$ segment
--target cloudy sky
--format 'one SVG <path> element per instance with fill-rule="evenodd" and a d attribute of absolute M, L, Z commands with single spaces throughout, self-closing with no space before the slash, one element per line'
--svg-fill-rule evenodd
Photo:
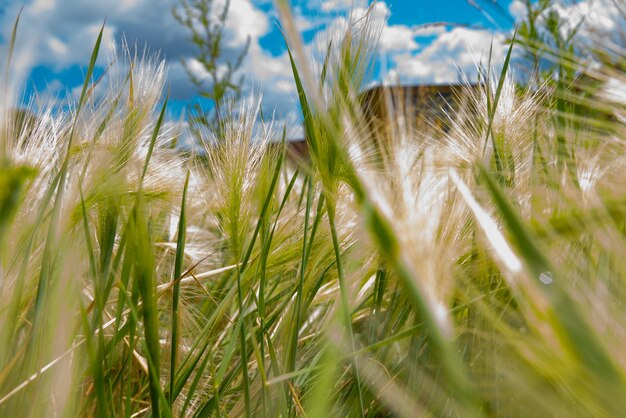
<path fill-rule="evenodd" d="M 179 6 L 179 0 L 32 0 L 28 1 L 0 0 L 0 51 L 4 55 L 12 24 L 19 10 L 23 6 L 14 65 L 22 77 L 27 95 L 35 91 L 58 96 L 70 93 L 79 86 L 100 26 L 106 17 L 104 44 L 109 50 L 124 40 L 158 51 L 168 64 L 168 83 L 171 88 L 170 114 L 176 118 L 190 101 L 197 100 L 197 91 L 189 81 L 182 63 L 187 62 L 193 70 L 195 49 L 189 40 L 189 33 L 172 17 L 172 8 Z M 460 72 L 473 76 L 477 62 L 485 57 L 492 41 L 494 61 L 501 59 L 507 49 L 503 42 L 523 12 L 521 0 L 386 0 L 377 2 L 373 12 L 383 26 L 380 42 L 379 65 L 372 83 L 399 80 L 404 83 L 445 83 L 458 81 Z M 232 0 L 224 41 L 224 56 L 234 56 L 250 36 L 250 49 L 241 69 L 246 78 L 244 92 L 263 91 L 264 110 L 283 118 L 294 112 L 295 95 L 289 64 L 277 14 L 272 0 Z M 326 33 L 344 24 L 346 11 L 353 2 L 362 6 L 368 5 L 366 0 L 293 0 L 294 12 L 306 43 L 313 44 Z M 592 0 L 583 0 L 577 7 L 581 14 L 589 14 Z M 594 0 L 601 3 L 613 0 Z M 218 4 L 225 0 L 214 0 Z"/>

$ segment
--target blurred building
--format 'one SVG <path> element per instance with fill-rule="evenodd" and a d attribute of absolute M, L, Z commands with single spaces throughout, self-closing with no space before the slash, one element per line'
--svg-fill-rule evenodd
<path fill-rule="evenodd" d="M 476 89 L 477 85 L 455 84 L 446 85 L 404 85 L 386 86 L 380 85 L 369 88 L 359 95 L 360 107 L 366 124 L 372 134 L 372 138 L 379 138 L 384 137 L 391 121 L 395 120 L 400 114 L 404 117 L 411 129 L 421 130 L 433 133 L 444 133 L 449 129 L 448 115 L 459 110 L 468 92 Z M 303 138 L 290 141 L 288 145 L 288 154 L 293 161 L 306 161 L 309 157 L 309 153 L 305 138 Z"/>

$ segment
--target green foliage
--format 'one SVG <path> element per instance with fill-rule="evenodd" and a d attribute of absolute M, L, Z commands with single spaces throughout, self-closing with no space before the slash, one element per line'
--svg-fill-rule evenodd
<path fill-rule="evenodd" d="M 577 57 L 581 51 L 576 37 L 584 20 L 580 22 L 576 27 L 568 28 L 568 23 L 555 8 L 556 3 L 552 0 L 541 0 L 536 2 L 525 0 L 525 17 L 518 25 L 515 43 L 521 46 L 525 56 L 531 61 L 531 69 L 534 74 L 530 77 L 536 77 L 539 73 L 541 80 L 551 76 L 567 77 L 570 81 L 579 70 Z"/>
<path fill-rule="evenodd" d="M 233 97 L 238 99 L 244 75 L 236 76 L 236 72 L 241 66 L 250 46 L 249 35 L 245 45 L 233 59 L 224 58 L 224 35 L 230 7 L 230 0 L 224 0 L 223 5 L 215 4 L 215 0 L 180 0 L 180 6 L 172 10 L 175 19 L 189 31 L 191 35 L 190 40 L 199 52 L 194 57 L 208 75 L 211 80 L 205 80 L 197 75 L 187 62 L 182 62 L 192 83 L 199 89 L 201 97 L 208 99 L 212 107 L 212 111 L 207 111 L 198 103 L 194 103 L 194 109 L 193 121 L 207 127 L 218 128 L 229 115 L 227 101 Z M 219 5 L 219 10 L 214 9 Z"/>
<path fill-rule="evenodd" d="M 24 197 L 26 186 L 29 179 L 35 176 L 35 170 L 27 166 L 20 166 L 12 167 L 0 167 L 0 251 L 2 251 L 4 238 L 11 225 Z"/>

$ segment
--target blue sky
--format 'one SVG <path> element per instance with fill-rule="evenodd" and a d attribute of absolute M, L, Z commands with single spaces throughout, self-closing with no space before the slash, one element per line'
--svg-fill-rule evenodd
<path fill-rule="evenodd" d="M 188 40 L 188 32 L 172 18 L 171 10 L 179 4 L 179 0 L 37 0 L 26 1 L 0 0 L 0 18 L 2 22 L 0 51 L 5 51 L 12 24 L 19 9 L 23 7 L 14 62 L 15 74 L 21 77 L 27 95 L 37 91 L 43 97 L 62 97 L 74 94 L 82 83 L 84 70 L 99 29 L 105 17 L 107 21 L 103 43 L 106 50 L 111 50 L 125 38 L 129 43 L 159 51 L 168 64 L 168 85 L 171 89 L 170 117 L 178 117 L 189 102 L 197 99 L 197 92 L 186 76 L 182 62 L 186 62 L 200 78 L 205 76 L 194 64 L 194 48 Z M 382 27 L 379 56 L 382 64 L 373 81 L 379 83 L 397 81 L 404 83 L 447 83 L 457 81 L 461 72 L 473 78 L 478 63 L 485 55 L 493 42 L 493 57 L 496 62 L 503 57 L 507 48 L 503 41 L 510 34 L 516 19 L 521 17 L 523 8 L 521 0 L 386 0 L 377 2 L 374 12 Z M 224 54 L 231 57 L 244 45 L 247 37 L 251 38 L 250 51 L 242 67 L 245 77 L 244 94 L 262 91 L 264 112 L 275 114 L 278 119 L 291 119 L 297 111 L 294 87 L 276 12 L 272 0 L 232 0 L 224 42 Z M 312 45 L 340 26 L 351 5 L 362 9 L 368 6 L 366 0 L 293 0 L 294 12 L 306 42 Z M 578 4 L 602 3 L 610 0 L 577 0 Z M 99 72 L 106 65 L 107 53 L 102 53 Z M 427 26 L 438 21 L 447 23 L 441 26 Z"/>

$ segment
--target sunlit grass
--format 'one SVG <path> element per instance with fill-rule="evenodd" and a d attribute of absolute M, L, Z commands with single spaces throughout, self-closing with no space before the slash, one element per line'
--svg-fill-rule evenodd
<path fill-rule="evenodd" d="M 0 182 L 0 416 L 564 416 L 619 416 L 626 407 L 626 324 L 624 317 L 626 264 L 625 101 L 616 91 L 626 83 L 616 54 L 570 87 L 551 79 L 524 87 L 515 84 L 509 61 L 482 73 L 484 82 L 463 94 L 463 104 L 444 125 L 425 126 L 411 118 L 411 108 L 396 107 L 382 129 L 372 130 L 357 96 L 371 67 L 377 34 L 365 11 L 326 48 L 325 61 L 311 64 L 286 2 L 279 2 L 302 110 L 310 161 L 297 165 L 288 162 L 283 128 L 261 118 L 257 101 L 234 105 L 220 130 L 192 130 L 203 151 L 195 155 L 175 147 L 180 132 L 165 124 L 164 67 L 156 59 L 125 52 L 103 80 L 91 80 L 101 38 L 97 39 L 81 96 L 72 108 L 35 109 L 19 119 L 8 103 L 2 108 Z"/>

